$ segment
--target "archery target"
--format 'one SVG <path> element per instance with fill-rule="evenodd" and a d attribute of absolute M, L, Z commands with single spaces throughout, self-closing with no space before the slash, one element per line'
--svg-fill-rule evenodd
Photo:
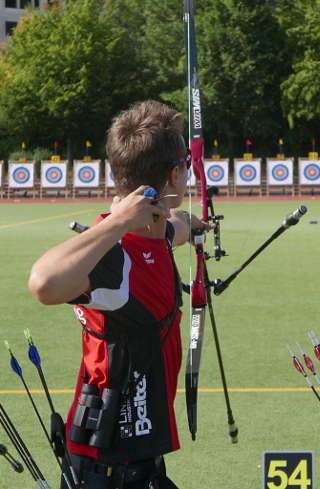
<path fill-rule="evenodd" d="M 115 183 L 111 167 L 108 161 L 107 160 L 105 168 L 105 173 L 106 177 L 105 179 L 107 188 L 113 188 L 115 187 Z"/>
<path fill-rule="evenodd" d="M 15 163 L 9 162 L 9 188 L 32 188 L 34 184 L 34 163 Z"/>
<path fill-rule="evenodd" d="M 62 180 L 63 176 L 63 174 L 60 168 L 58 167 L 51 167 L 53 168 L 48 168 L 45 174 L 46 180 L 52 184 L 56 184 L 60 182 Z"/>
<path fill-rule="evenodd" d="M 95 176 L 95 171 L 92 167 L 88 166 L 84 166 L 78 170 L 78 177 L 81 182 L 86 185 L 87 184 L 89 184 L 94 180 Z"/>
<path fill-rule="evenodd" d="M 207 185 L 223 186 L 227 186 L 228 184 L 229 171 L 228 166 L 228 161 L 222 161 L 217 162 L 205 161 L 205 169 L 206 179 Z"/>
<path fill-rule="evenodd" d="M 320 162 L 316 160 L 314 161 L 310 160 L 304 161 L 299 160 L 299 176 L 300 184 L 305 185 L 319 185 L 320 183 Z"/>
<path fill-rule="evenodd" d="M 274 160 L 268 159 L 267 162 L 267 167 L 268 185 L 293 185 L 293 163 L 292 159 L 284 160 L 280 162 L 278 160 Z"/>
<path fill-rule="evenodd" d="M 17 167 L 17 168 L 13 170 L 12 177 L 15 182 L 22 185 L 29 181 L 30 177 L 30 172 L 28 168 L 24 167 Z"/>
<path fill-rule="evenodd" d="M 41 186 L 44 188 L 66 188 L 67 172 L 67 163 L 65 162 L 58 163 L 48 162 L 42 162 L 41 169 Z"/>
<path fill-rule="evenodd" d="M 253 160 L 249 162 L 244 161 L 240 160 L 235 160 L 235 178 L 236 186 L 257 186 L 261 184 L 261 165 L 260 160 Z"/>
<path fill-rule="evenodd" d="M 251 182 L 256 178 L 257 174 L 257 172 L 254 166 L 249 164 L 247 164 L 241 168 L 239 174 L 240 174 L 240 178 L 245 182 Z"/>
<path fill-rule="evenodd" d="M 100 162 L 97 161 L 93 162 L 88 162 L 76 161 L 74 164 L 74 187 L 98 187 L 100 179 Z"/>

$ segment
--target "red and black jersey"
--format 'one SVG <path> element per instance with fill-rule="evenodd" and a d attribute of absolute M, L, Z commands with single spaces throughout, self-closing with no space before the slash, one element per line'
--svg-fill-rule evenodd
<path fill-rule="evenodd" d="M 178 449 L 179 444 L 174 409 L 174 403 L 181 360 L 180 322 L 181 318 L 177 271 L 174 264 L 171 248 L 174 232 L 172 224 L 168 223 L 166 239 L 152 239 L 129 233 L 109 251 L 104 255 L 90 274 L 90 291 L 75 300 L 74 311 L 83 328 L 83 355 L 74 400 L 67 419 L 67 434 L 69 450 L 75 454 L 106 460 L 111 463 L 125 460 L 130 461 L 152 457 Z M 72 441 L 70 434 L 83 383 L 96 386 L 101 393 L 105 387 L 116 386 L 124 382 L 131 387 L 122 393 L 115 436 L 110 450 L 103 453 L 99 448 Z M 117 345 L 126 343 L 126 352 L 116 358 Z M 99 221 L 107 216 L 101 215 Z"/>

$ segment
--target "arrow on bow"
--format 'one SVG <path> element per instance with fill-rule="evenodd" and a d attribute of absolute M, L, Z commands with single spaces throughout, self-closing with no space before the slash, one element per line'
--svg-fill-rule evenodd
<path fill-rule="evenodd" d="M 204 250 L 205 235 L 203 230 L 197 230 L 194 235 L 194 241 L 197 263 L 195 279 L 191 286 L 191 336 L 187 361 L 185 381 L 187 411 L 189 428 L 193 441 L 196 437 L 197 427 L 197 403 L 199 372 L 205 322 L 205 314 L 207 305 L 208 307 L 214 336 L 227 410 L 229 429 L 229 434 L 233 443 L 237 442 L 238 431 L 232 413 L 216 325 L 211 298 L 211 286 L 205 261 L 211 257 Z M 217 261 L 226 254 L 221 248 L 220 239 L 220 221 L 224 216 L 215 216 L 212 199 L 215 190 L 207 189 L 203 160 L 204 154 L 204 145 L 201 110 L 200 89 L 197 71 L 197 56 L 193 0 L 184 0 L 184 16 L 185 42 L 187 58 L 188 74 L 189 131 L 189 143 L 192 156 L 192 164 L 195 175 L 200 183 L 202 212 L 201 219 L 206 222 L 211 222 L 215 224 L 214 233 L 214 256 Z"/>

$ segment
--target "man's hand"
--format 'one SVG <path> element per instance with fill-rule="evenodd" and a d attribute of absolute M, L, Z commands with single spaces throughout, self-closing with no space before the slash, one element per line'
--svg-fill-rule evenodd
<path fill-rule="evenodd" d="M 117 220 L 125 226 L 127 231 L 131 231 L 151 225 L 155 220 L 155 216 L 166 219 L 170 217 L 169 211 L 161 201 L 157 201 L 156 205 L 151 203 L 155 200 L 151 197 L 147 197 L 143 195 L 145 190 L 149 188 L 148 186 L 140 186 L 140 187 L 122 199 L 118 196 L 114 197 L 110 210 L 112 220 Z"/>
<path fill-rule="evenodd" d="M 215 228 L 214 224 L 205 222 L 201 220 L 196 216 L 193 214 L 191 214 L 191 229 L 192 231 L 199 230 L 199 229 L 202 230 L 209 231 Z M 190 217 L 188 213 L 188 219 L 190 222 Z"/>
<path fill-rule="evenodd" d="M 176 246 L 184 244 L 188 241 L 190 241 L 190 233 L 191 235 L 192 242 L 192 231 L 200 230 L 209 231 L 215 228 L 213 224 L 203 222 L 199 218 L 192 214 L 191 213 L 191 217 L 188 212 L 179 210 L 171 209 L 170 214 L 170 221 L 173 225 L 175 229 L 174 246 Z"/>

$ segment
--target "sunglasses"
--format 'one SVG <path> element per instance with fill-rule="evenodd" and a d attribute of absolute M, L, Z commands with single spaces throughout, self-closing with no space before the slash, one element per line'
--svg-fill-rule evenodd
<path fill-rule="evenodd" d="M 189 147 L 186 151 L 186 154 L 178 160 L 171 163 L 173 167 L 185 163 L 186 165 L 187 170 L 189 170 L 191 166 L 192 162 L 192 155 L 190 150 Z"/>

